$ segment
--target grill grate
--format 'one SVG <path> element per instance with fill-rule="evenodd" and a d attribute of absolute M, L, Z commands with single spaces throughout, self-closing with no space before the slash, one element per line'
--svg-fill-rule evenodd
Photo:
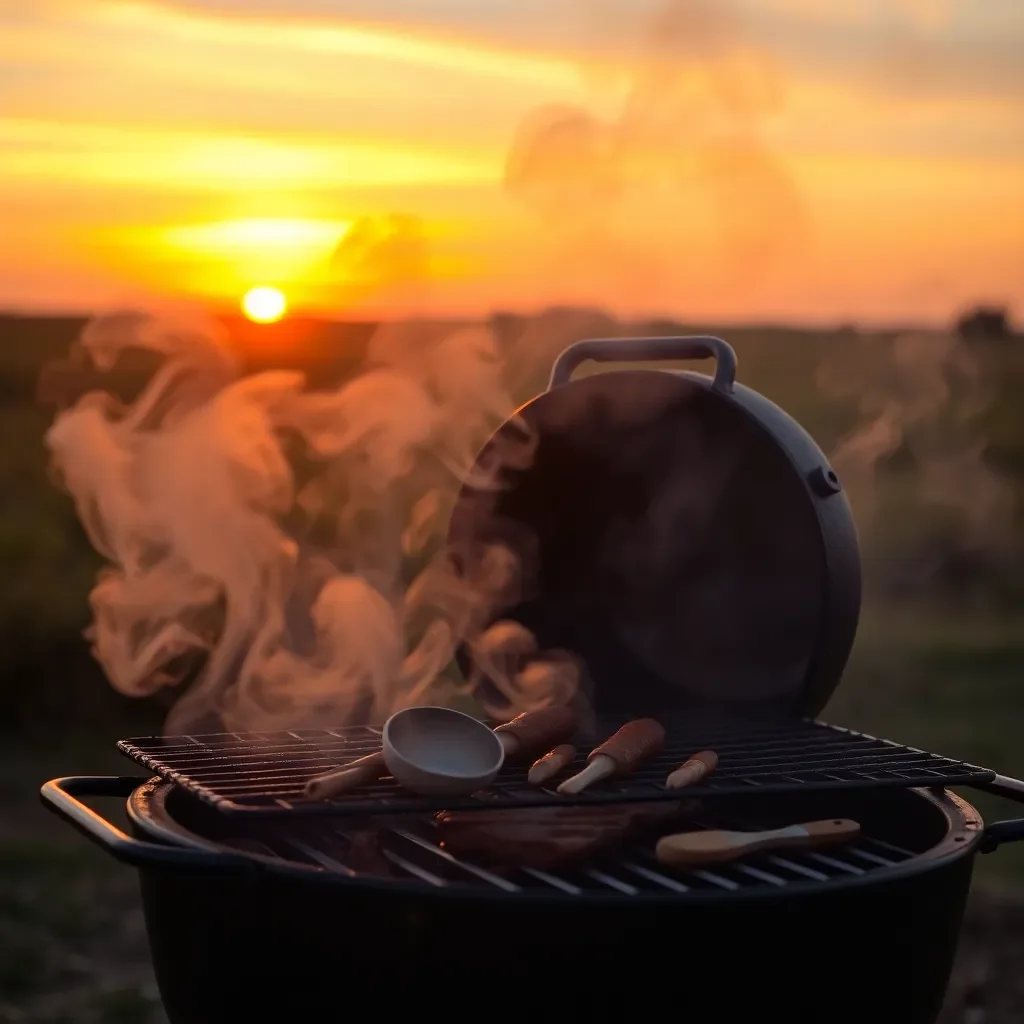
<path fill-rule="evenodd" d="M 742 890 L 772 890 L 824 883 L 879 872 L 915 858 L 915 852 L 865 833 L 852 843 L 822 851 L 793 851 L 753 854 L 733 862 L 689 870 L 668 868 L 657 863 L 651 842 L 634 843 L 622 852 L 575 867 L 550 870 L 528 868 L 488 869 L 465 857 L 457 857 L 440 847 L 436 824 L 430 819 L 387 823 L 371 833 L 376 855 L 381 863 L 374 873 L 387 873 L 392 879 L 424 882 L 439 888 L 466 886 L 506 892 L 555 892 L 582 899 L 593 893 L 616 894 L 628 897 L 646 894 L 732 893 Z M 354 830 L 335 820 L 318 823 L 316 830 L 273 832 L 261 838 L 226 839 L 226 845 L 292 862 L 297 861 L 347 876 L 366 874 L 366 855 L 359 848 L 371 834 L 361 828 Z M 716 816 L 712 819 L 690 821 L 687 827 L 755 830 L 766 826 L 747 817 Z"/>
<path fill-rule="evenodd" d="M 302 790 L 308 779 L 380 749 L 381 730 L 364 726 L 262 733 L 229 733 L 126 739 L 117 745 L 124 755 L 225 813 L 283 815 L 427 813 L 444 808 L 454 810 L 593 804 L 680 799 L 680 791 L 667 791 L 662 784 L 669 772 L 698 750 L 711 749 L 719 753 L 719 769 L 703 783 L 686 789 L 686 796 L 705 796 L 902 786 L 942 786 L 988 782 L 996 776 L 990 770 L 817 721 L 698 724 L 691 720 L 683 727 L 670 730 L 664 754 L 644 764 L 627 779 L 602 782 L 574 797 L 555 794 L 556 778 L 549 787 L 528 786 L 524 765 L 507 765 L 491 787 L 464 798 L 424 798 L 413 795 L 388 778 L 332 801 L 306 799 Z M 586 756 L 582 753 L 561 778 L 584 766 Z M 609 735 L 622 721 L 605 722 L 601 735 Z"/>

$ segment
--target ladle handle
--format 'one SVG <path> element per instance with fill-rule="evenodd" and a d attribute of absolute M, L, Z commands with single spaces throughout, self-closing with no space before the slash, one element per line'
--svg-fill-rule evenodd
<path fill-rule="evenodd" d="M 633 362 L 715 358 L 716 366 L 712 389 L 726 395 L 733 391 L 736 377 L 737 359 L 734 350 L 723 340 L 710 336 L 668 336 L 662 337 L 590 339 L 577 342 L 566 348 L 555 361 L 548 386 L 549 391 L 569 382 L 575 370 L 583 363 L 589 360 L 600 362 Z"/>

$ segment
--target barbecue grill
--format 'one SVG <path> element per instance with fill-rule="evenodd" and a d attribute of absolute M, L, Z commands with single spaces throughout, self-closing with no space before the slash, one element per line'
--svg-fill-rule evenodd
<path fill-rule="evenodd" d="M 493 614 L 523 622 L 545 647 L 573 651 L 583 668 L 580 704 L 591 712 L 577 740 L 584 750 L 631 716 L 655 715 L 668 729 L 666 752 L 625 780 L 607 781 L 573 797 L 526 785 L 523 770 L 510 764 L 486 791 L 457 801 L 412 797 L 387 779 L 327 803 L 302 796 L 309 777 L 380 748 L 380 729 L 366 726 L 284 732 L 135 738 L 118 746 L 157 778 L 67 778 L 46 783 L 46 803 L 119 858 L 139 868 L 156 976 L 172 1024 L 259 1020 L 334 1020 L 368 1009 L 423 1013 L 438 1004 L 450 1021 L 530 1015 L 607 1020 L 670 1009 L 739 1022 L 781 1013 L 799 1022 L 934 1021 L 946 989 L 975 855 L 1024 836 L 1024 820 L 984 826 L 976 810 L 945 787 L 964 784 L 1024 803 L 1024 785 L 984 768 L 823 723 L 817 718 L 840 679 L 856 630 L 860 599 L 859 558 L 849 505 L 825 457 L 799 425 L 760 395 L 736 384 L 733 350 L 716 338 L 587 341 L 568 348 L 556 362 L 549 390 L 525 406 L 479 455 L 486 460 L 507 430 L 531 429 L 539 440 L 532 466 L 504 471 L 501 488 L 464 489 L 451 519 L 450 544 L 467 574 L 494 542 L 515 550 L 521 578 Z M 652 834 L 569 868 L 539 870 L 457 856 L 439 844 L 435 809 L 487 810 L 679 800 L 687 828 L 773 828 L 815 819 L 852 818 L 862 825 L 857 841 L 823 851 L 761 853 L 713 867 L 669 870 L 654 859 Z M 714 377 L 634 368 L 569 380 L 582 361 L 706 358 L 718 360 Z M 664 776 L 694 751 L 711 748 L 721 755 L 716 774 L 682 792 L 665 792 Z M 82 801 L 100 796 L 126 797 L 133 836 L 123 833 Z"/>

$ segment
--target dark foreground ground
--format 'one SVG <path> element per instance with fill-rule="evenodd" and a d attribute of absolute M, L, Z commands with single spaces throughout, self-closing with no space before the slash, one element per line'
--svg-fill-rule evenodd
<path fill-rule="evenodd" d="M 103 755 L 95 742 L 65 741 L 58 752 L 9 738 L 0 757 L 0 982 L 0 1021 L 51 1024 L 152 1024 L 164 1021 L 149 962 L 135 873 L 116 864 L 43 809 L 37 797 L 38 783 L 54 775 L 123 772 L 117 753 Z"/>

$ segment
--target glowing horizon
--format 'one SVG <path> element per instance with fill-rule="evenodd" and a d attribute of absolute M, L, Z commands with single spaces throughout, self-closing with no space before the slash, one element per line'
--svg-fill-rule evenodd
<path fill-rule="evenodd" d="M 442 0 L 297 0 L 51 3 L 0 3 L 0 217 L 0 308 L 81 311 L 168 297 L 235 307 L 246 290 L 270 282 L 284 291 L 293 310 L 341 316 L 372 310 L 463 313 L 572 304 L 711 320 L 942 321 L 968 302 L 991 301 L 1024 310 L 1024 16 L 1012 0 L 991 0 L 981 12 L 964 0 L 820 3 L 815 0 L 737 0 L 731 23 L 697 0 L 604 0 L 599 9 L 573 0 L 497 0 L 484 11 Z M 545 107 L 563 110 L 555 131 L 533 123 Z"/>

